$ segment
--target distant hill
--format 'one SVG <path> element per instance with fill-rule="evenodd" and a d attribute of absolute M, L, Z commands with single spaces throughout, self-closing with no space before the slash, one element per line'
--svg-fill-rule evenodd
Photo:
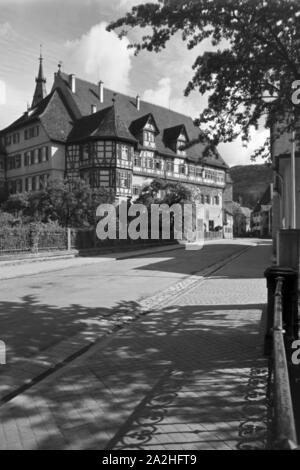
<path fill-rule="evenodd" d="M 258 200 L 259 200 L 273 179 L 273 173 L 271 168 L 263 164 L 255 164 L 251 165 L 241 165 L 230 167 L 230 173 L 233 183 L 233 200 L 239 202 L 239 198 L 242 197 L 242 205 L 253 209 Z"/>

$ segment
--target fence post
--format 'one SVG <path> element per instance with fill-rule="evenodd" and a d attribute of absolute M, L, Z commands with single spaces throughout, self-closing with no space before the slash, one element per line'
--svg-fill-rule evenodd
<path fill-rule="evenodd" d="M 69 226 L 67 229 L 67 250 L 70 251 L 71 249 L 71 229 Z"/>
<path fill-rule="evenodd" d="M 30 226 L 29 236 L 30 246 L 30 250 L 32 253 L 37 254 L 39 250 L 39 234 L 37 230 L 37 226 L 36 225 L 31 223 Z"/>

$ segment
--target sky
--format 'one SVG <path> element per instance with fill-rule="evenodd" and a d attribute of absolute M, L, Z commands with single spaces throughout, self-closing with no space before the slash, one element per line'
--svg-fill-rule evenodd
<path fill-rule="evenodd" d="M 143 52 L 136 57 L 127 46 L 137 38 L 138 31 L 131 31 L 129 36 L 120 40 L 115 32 L 107 32 L 106 27 L 109 22 L 120 17 L 134 5 L 143 1 L 133 0 L 0 0 L 0 129 L 8 125 L 26 110 L 27 103 L 31 104 L 38 70 L 38 60 L 41 43 L 44 60 L 44 70 L 47 81 L 46 88 L 50 92 L 58 62 L 62 61 L 62 71 L 73 74 L 96 83 L 101 79 L 108 88 L 134 96 L 138 94 L 144 99 L 170 108 L 196 118 L 206 105 L 206 98 L 195 92 L 184 98 L 184 89 L 192 75 L 192 65 L 197 56 L 205 50 L 213 49 L 208 40 L 189 52 L 179 35 L 175 36 L 164 51 L 158 54 Z M 264 141 L 266 133 L 263 129 L 254 133 L 248 147 L 244 148 L 239 140 L 229 144 L 223 144 L 218 147 L 219 152 L 230 166 L 250 163 L 250 154 Z"/>

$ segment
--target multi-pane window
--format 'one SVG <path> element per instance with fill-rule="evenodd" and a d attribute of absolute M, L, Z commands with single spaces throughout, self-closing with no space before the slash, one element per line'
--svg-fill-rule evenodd
<path fill-rule="evenodd" d="M 177 140 L 176 145 L 176 150 L 177 154 L 182 155 L 186 155 L 186 151 L 184 147 L 186 144 L 186 142 L 182 140 Z"/>
<path fill-rule="evenodd" d="M 155 141 L 154 134 L 153 132 L 149 131 L 144 131 L 144 140 L 148 142 L 153 142 Z"/>
<path fill-rule="evenodd" d="M 160 159 L 156 159 L 155 161 L 154 159 L 154 166 L 156 170 L 161 170 L 162 168 L 162 161 Z"/>
<path fill-rule="evenodd" d="M 34 138 L 39 136 L 39 126 L 35 126 L 24 130 L 24 139 L 27 140 Z"/>
<path fill-rule="evenodd" d="M 15 134 L 5 136 L 3 140 L 2 141 L 4 145 L 8 146 L 12 144 L 18 144 L 20 141 L 20 136 L 19 132 L 13 133 Z"/>
<path fill-rule="evenodd" d="M 141 187 L 137 185 L 133 186 L 132 192 L 134 196 L 138 196 L 141 192 Z"/>
<path fill-rule="evenodd" d="M 16 194 L 16 180 L 11 180 L 13 181 L 9 181 L 8 185 L 9 189 L 9 192 L 14 194 L 15 192 Z"/>
<path fill-rule="evenodd" d="M 214 203 L 215 205 L 219 205 L 220 203 L 220 199 L 218 195 L 216 196 L 214 196 Z"/>
<path fill-rule="evenodd" d="M 103 142 L 91 143 L 87 143 L 80 145 L 79 150 L 79 159 L 82 164 L 92 166 L 111 166 L 115 164 L 115 157 L 114 144 L 110 141 L 105 141 Z M 77 152 L 75 154 L 71 147 L 69 151 L 71 159 L 77 158 Z"/>
<path fill-rule="evenodd" d="M 127 160 L 129 161 L 130 159 L 129 147 L 126 145 L 122 145 L 121 148 L 121 157 L 122 159 Z"/>
<path fill-rule="evenodd" d="M 167 161 L 166 164 L 166 171 L 169 172 L 174 172 L 174 166 L 173 162 L 169 161 Z"/>
<path fill-rule="evenodd" d="M 195 166 L 191 165 L 188 166 L 188 171 L 190 176 L 195 176 L 195 172 L 196 172 Z"/>
<path fill-rule="evenodd" d="M 44 189 L 47 185 L 47 181 L 49 176 L 48 174 L 41 174 L 43 175 L 39 175 L 39 188 L 40 190 Z"/>
<path fill-rule="evenodd" d="M 196 167 L 196 176 L 199 177 L 203 177 L 203 175 L 204 171 L 202 167 Z"/>
<path fill-rule="evenodd" d="M 16 154 L 14 158 L 15 158 L 15 168 L 18 169 L 16 168 L 21 168 L 21 154 Z"/>
<path fill-rule="evenodd" d="M 11 170 L 15 168 L 15 161 L 14 157 L 9 157 L 8 160 L 8 169 Z"/>
<path fill-rule="evenodd" d="M 222 173 L 217 172 L 213 170 L 207 169 L 205 171 L 205 178 L 212 181 L 217 182 L 222 182 L 225 180 L 223 179 L 222 178 Z"/>
<path fill-rule="evenodd" d="M 37 180 L 38 177 L 36 176 L 32 176 L 32 190 L 34 191 L 38 189 Z"/>
<path fill-rule="evenodd" d="M 18 179 L 17 181 L 16 179 L 16 192 L 20 192 L 18 193 L 22 192 L 22 179 Z"/>
<path fill-rule="evenodd" d="M 127 171 L 119 170 L 117 170 L 117 187 L 121 188 L 125 188 L 130 189 L 131 185 L 131 173 Z"/>
<path fill-rule="evenodd" d="M 186 170 L 185 169 L 185 165 L 184 164 L 180 164 L 179 167 L 179 173 L 181 174 L 185 174 Z"/>
<path fill-rule="evenodd" d="M 205 198 L 205 202 L 206 204 L 210 204 L 211 200 L 210 196 L 208 195 L 206 195 Z"/>
<path fill-rule="evenodd" d="M 142 166 L 142 161 L 141 157 L 137 156 L 135 156 L 134 161 L 134 165 L 140 167 Z"/>
<path fill-rule="evenodd" d="M 13 143 L 14 144 L 18 144 L 20 141 L 20 134 L 18 133 L 14 133 L 12 137 Z"/>
<path fill-rule="evenodd" d="M 18 155 L 10 156 L 8 159 L 8 170 L 17 169 L 21 167 L 21 154 L 16 154 Z"/>
<path fill-rule="evenodd" d="M 203 204 L 205 203 L 205 198 L 203 194 L 201 194 L 200 197 L 200 203 Z"/>
<path fill-rule="evenodd" d="M 47 146 L 44 146 L 24 153 L 24 166 L 28 166 L 48 161 L 48 159 L 49 151 Z"/>
<path fill-rule="evenodd" d="M 24 155 L 24 166 L 29 166 L 30 164 L 30 152 L 25 152 Z"/>
<path fill-rule="evenodd" d="M 11 135 L 7 135 L 5 138 L 5 145 L 7 146 L 11 145 L 12 139 Z"/>
<path fill-rule="evenodd" d="M 145 146 L 150 145 L 152 145 L 151 146 L 155 144 L 155 137 L 154 132 L 146 130 L 144 130 L 143 135 L 143 142 Z"/>

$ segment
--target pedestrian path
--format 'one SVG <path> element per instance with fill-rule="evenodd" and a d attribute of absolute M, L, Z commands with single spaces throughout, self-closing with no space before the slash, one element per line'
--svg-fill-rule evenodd
<path fill-rule="evenodd" d="M 163 449 L 172 450 L 233 449 L 264 448 L 266 444 L 267 409 L 266 404 L 267 364 L 262 354 L 261 315 L 267 297 L 263 272 L 270 259 L 270 246 L 253 246 L 207 278 L 200 278 L 173 297 L 166 298 L 161 307 L 153 302 L 151 310 L 124 329 L 111 335 L 100 345 L 38 384 L 21 393 L 0 408 L 0 448 L 21 449 Z"/>

